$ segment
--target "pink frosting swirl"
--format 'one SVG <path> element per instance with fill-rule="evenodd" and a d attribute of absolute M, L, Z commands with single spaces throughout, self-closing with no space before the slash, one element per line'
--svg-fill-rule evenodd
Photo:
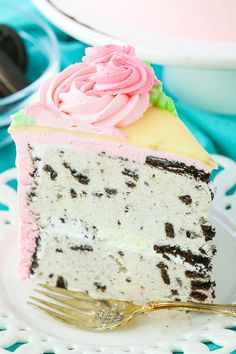
<path fill-rule="evenodd" d="M 96 71 L 90 78 L 91 81 L 94 82 L 94 91 L 106 91 L 107 94 L 116 95 L 121 93 L 123 94 L 127 94 L 131 96 L 138 94 L 148 94 L 153 86 L 154 82 L 154 75 L 152 69 L 146 65 L 146 64 L 132 56 L 124 54 L 119 53 L 112 56 L 111 60 L 106 64 L 96 64 Z"/>
<path fill-rule="evenodd" d="M 154 75 L 151 69 L 142 62 L 134 57 L 134 50 L 130 47 L 104 46 L 106 47 L 90 48 L 90 58 L 87 62 L 86 56 L 83 63 L 75 64 L 70 66 L 50 80 L 42 87 L 40 94 L 40 104 L 59 114 L 63 115 L 63 119 L 68 118 L 68 126 L 84 130 L 90 127 L 99 128 L 101 133 L 107 133 L 107 128 L 111 128 L 111 134 L 115 134 L 116 129 L 131 124 L 141 117 L 146 110 L 149 104 L 149 93 L 155 81 Z M 91 55 L 96 57 L 95 61 L 91 59 Z M 100 54 L 101 61 L 97 61 Z"/>
<path fill-rule="evenodd" d="M 110 45 L 89 47 L 85 49 L 85 54 L 86 54 L 82 59 L 86 64 L 90 64 L 105 63 L 109 62 L 113 55 L 121 53 L 121 54 L 125 54 L 133 56 L 135 56 L 135 49 L 129 45 L 125 46 L 119 46 L 111 44 L 108 44 Z"/>

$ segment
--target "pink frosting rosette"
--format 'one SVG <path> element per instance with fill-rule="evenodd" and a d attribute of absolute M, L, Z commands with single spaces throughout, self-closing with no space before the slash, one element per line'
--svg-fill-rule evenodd
<path fill-rule="evenodd" d="M 82 131 L 85 127 L 90 128 L 95 128 L 105 135 L 110 128 L 111 134 L 116 134 L 114 133 L 117 129 L 131 124 L 141 117 L 148 107 L 149 103 L 149 93 L 156 81 L 152 69 L 134 56 L 134 49 L 131 47 L 120 47 L 112 45 L 110 46 L 88 48 L 82 63 L 71 65 L 46 83 L 40 93 L 40 104 L 67 118 L 73 127 L 78 126 Z"/>
<path fill-rule="evenodd" d="M 135 56 L 135 49 L 129 45 L 125 46 L 119 46 L 111 44 L 108 44 L 110 45 L 89 47 L 85 49 L 85 53 L 86 55 L 81 59 L 87 64 L 105 63 L 109 62 L 113 55 L 121 53 L 123 54 L 127 54 L 133 56 Z"/>

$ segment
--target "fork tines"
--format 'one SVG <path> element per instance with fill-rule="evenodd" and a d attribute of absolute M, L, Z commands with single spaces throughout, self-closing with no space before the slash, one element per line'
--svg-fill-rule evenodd
<path fill-rule="evenodd" d="M 94 327 L 92 321 L 97 312 L 99 304 L 97 300 L 91 298 L 86 294 L 81 292 L 77 292 L 65 289 L 59 288 L 44 284 L 38 284 L 41 289 L 37 289 L 33 290 L 38 294 L 41 295 L 40 297 L 32 296 L 30 298 L 31 301 L 28 302 L 31 306 L 52 317 L 65 323 L 79 327 Z M 42 299 L 42 296 L 48 299 L 52 300 L 54 301 L 50 301 Z"/>
<path fill-rule="evenodd" d="M 92 298 L 88 295 L 84 293 L 55 287 L 45 284 L 39 284 L 40 289 L 35 289 L 34 291 L 41 296 L 31 296 L 30 299 L 29 304 L 38 310 L 51 317 L 67 324 L 82 328 L 99 331 L 110 328 L 123 319 L 127 305 L 122 303 L 121 305 L 104 300 L 100 301 Z"/>

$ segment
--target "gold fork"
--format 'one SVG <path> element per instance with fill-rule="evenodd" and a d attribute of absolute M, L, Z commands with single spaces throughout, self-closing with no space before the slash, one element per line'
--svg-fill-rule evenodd
<path fill-rule="evenodd" d="M 100 300 L 94 299 L 84 293 L 69 290 L 46 285 L 40 284 L 41 289 L 35 289 L 35 292 L 52 300 L 54 302 L 43 300 L 42 298 L 31 296 L 28 304 L 59 321 L 80 328 L 93 331 L 104 331 L 111 330 L 124 324 L 139 314 L 163 309 L 174 310 L 185 310 L 197 312 L 219 313 L 228 316 L 236 316 L 236 305 L 210 304 L 187 302 L 150 302 L 144 305 L 139 306 L 125 301 L 107 300 Z"/>

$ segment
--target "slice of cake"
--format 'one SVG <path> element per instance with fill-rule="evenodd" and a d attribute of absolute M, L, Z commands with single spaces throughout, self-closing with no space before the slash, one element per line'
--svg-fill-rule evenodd
<path fill-rule="evenodd" d="M 207 220 L 209 207 L 213 196 L 209 180 L 210 170 L 216 166 L 213 160 L 194 138 L 177 116 L 173 102 L 163 93 L 161 84 L 155 77 L 151 68 L 136 58 L 133 47 L 108 46 L 88 48 L 82 63 L 72 65 L 48 81 L 41 90 L 39 100 L 14 116 L 10 131 L 17 145 L 17 163 L 19 174 L 19 204 L 21 244 L 19 271 L 22 278 L 31 277 L 36 281 L 87 292 L 93 297 L 126 300 L 141 304 L 151 300 L 174 300 L 210 302 L 214 295 L 212 273 L 212 258 L 216 250 L 211 241 L 215 232 Z"/>

